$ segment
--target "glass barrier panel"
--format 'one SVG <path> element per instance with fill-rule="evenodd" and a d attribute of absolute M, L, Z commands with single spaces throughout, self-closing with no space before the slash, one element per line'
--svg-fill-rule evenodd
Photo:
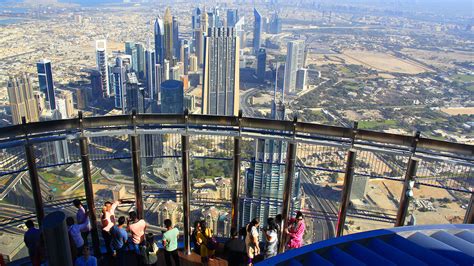
<path fill-rule="evenodd" d="M 211 228 L 215 236 L 220 237 L 230 237 L 231 217 L 232 178 L 233 162 L 234 138 L 229 136 L 201 135 L 194 135 L 190 137 L 190 160 L 191 200 L 191 215 L 190 219 L 192 226 L 197 221 L 205 221 L 208 228 Z"/>

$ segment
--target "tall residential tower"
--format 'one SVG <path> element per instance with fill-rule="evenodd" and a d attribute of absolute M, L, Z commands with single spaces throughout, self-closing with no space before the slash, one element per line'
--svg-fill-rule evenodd
<path fill-rule="evenodd" d="M 44 59 L 43 59 L 38 62 L 37 61 L 37 66 L 39 85 L 40 91 L 44 93 L 46 97 L 46 100 L 49 104 L 50 109 L 52 110 L 57 109 L 57 105 L 56 102 L 54 85 L 53 81 L 52 72 L 51 61 Z"/>
<path fill-rule="evenodd" d="M 239 105 L 239 78 L 240 74 L 239 67 L 239 38 L 237 37 L 233 28 L 209 28 L 208 36 L 205 39 L 204 66 L 203 75 L 202 114 L 227 115 L 238 115 Z"/>

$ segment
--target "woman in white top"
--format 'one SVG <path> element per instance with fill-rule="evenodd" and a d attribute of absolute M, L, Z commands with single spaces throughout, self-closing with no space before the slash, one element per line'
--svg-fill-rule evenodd
<path fill-rule="evenodd" d="M 248 260 L 248 265 L 253 265 L 253 261 L 255 257 L 256 256 L 260 254 L 259 240 L 259 236 L 258 229 L 259 223 L 258 219 L 254 218 L 247 226 L 247 233 L 245 241 Z"/>
<path fill-rule="evenodd" d="M 278 243 L 277 226 L 274 219 L 272 218 L 268 218 L 267 223 L 267 227 L 265 231 L 266 243 L 265 248 L 265 252 L 264 254 L 265 258 L 269 258 L 274 256 L 277 255 L 278 251 Z"/>

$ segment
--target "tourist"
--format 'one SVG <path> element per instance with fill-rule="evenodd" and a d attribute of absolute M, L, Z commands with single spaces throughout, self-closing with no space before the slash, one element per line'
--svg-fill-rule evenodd
<path fill-rule="evenodd" d="M 132 238 L 133 248 L 136 253 L 139 254 L 140 252 L 139 245 L 144 244 L 145 236 L 145 232 L 147 225 L 145 221 L 146 220 L 141 219 L 139 220 L 135 211 L 132 211 L 129 213 L 129 217 L 127 229 L 131 234 Z"/>
<path fill-rule="evenodd" d="M 66 224 L 68 228 L 68 232 L 70 240 L 72 250 L 73 254 L 73 260 L 74 262 L 75 258 L 83 254 L 82 250 L 84 246 L 84 240 L 81 234 L 84 228 L 89 228 L 90 224 L 88 219 L 87 219 L 81 224 L 75 224 L 74 219 L 73 217 L 67 217 L 66 220 Z"/>
<path fill-rule="evenodd" d="M 265 248 L 264 256 L 265 258 L 269 258 L 274 256 L 277 255 L 278 251 L 278 243 L 277 226 L 274 219 L 272 218 L 268 218 L 267 222 L 267 226 L 265 230 L 266 243 Z"/>
<path fill-rule="evenodd" d="M 215 249 L 214 247 L 211 247 L 211 242 L 213 235 L 212 231 L 209 227 L 208 229 L 206 223 L 204 220 L 200 222 L 200 229 L 197 234 L 197 241 L 200 247 L 200 249 L 201 261 L 203 265 L 207 265 L 208 263 L 210 258 L 214 257 Z"/>
<path fill-rule="evenodd" d="M 147 233 L 145 239 L 145 245 L 140 246 L 140 251 L 142 259 L 143 265 L 148 266 L 150 266 L 157 265 L 157 261 L 158 259 L 157 255 L 158 251 L 158 247 L 154 241 L 154 235 L 151 233 Z"/>
<path fill-rule="evenodd" d="M 247 256 L 248 259 L 247 264 L 252 266 L 256 256 L 260 254 L 259 240 L 259 236 L 258 229 L 259 223 L 258 219 L 254 218 L 247 226 L 246 230 L 247 234 L 245 239 Z"/>
<path fill-rule="evenodd" d="M 226 242 L 224 247 L 225 253 L 227 256 L 227 260 L 229 264 L 230 265 L 234 265 L 238 266 L 245 265 L 246 261 L 245 259 L 246 257 L 246 248 L 245 241 L 239 236 L 239 232 L 236 228 L 232 228 L 231 231 L 231 239 Z"/>
<path fill-rule="evenodd" d="M 195 221 L 193 230 L 191 234 L 191 243 L 193 243 L 193 250 L 196 254 L 200 255 L 200 243 L 198 243 L 197 239 L 197 235 L 200 230 L 201 232 L 200 221 Z"/>
<path fill-rule="evenodd" d="M 164 252 L 166 264 L 167 266 L 171 266 L 172 265 L 171 258 L 173 258 L 175 265 L 176 266 L 180 265 L 178 252 L 177 250 L 178 244 L 179 230 L 176 228 L 172 227 L 172 223 L 170 219 L 165 219 L 164 223 L 166 230 L 163 234 L 163 245 L 165 248 L 165 254 Z"/>
<path fill-rule="evenodd" d="M 85 221 L 89 221 L 88 216 L 88 215 L 80 200 L 76 199 L 73 200 L 73 205 L 78 209 L 76 213 L 76 218 L 77 224 L 83 224 L 87 222 Z M 88 242 L 87 238 L 91 229 L 90 223 L 87 223 L 89 226 L 81 230 L 81 235 L 83 239 L 85 244 L 89 243 Z"/>
<path fill-rule="evenodd" d="M 301 247 L 303 243 L 303 237 L 305 230 L 305 226 L 303 214 L 299 211 L 298 211 L 295 218 L 290 219 L 288 227 L 285 230 L 285 232 L 289 238 L 287 245 L 288 250 L 289 249 L 293 249 Z"/>
<path fill-rule="evenodd" d="M 32 220 L 28 220 L 24 223 L 28 229 L 25 233 L 24 236 L 24 242 L 28 250 L 29 255 L 31 262 L 33 266 L 40 266 L 41 262 L 41 253 L 42 249 L 41 244 L 41 232 L 39 229 L 35 228 L 34 223 Z"/>
<path fill-rule="evenodd" d="M 120 216 L 118 220 L 118 225 L 114 225 L 110 230 L 111 241 L 110 242 L 110 249 L 111 249 L 116 260 L 118 263 L 116 264 L 122 266 L 126 265 L 125 260 L 126 245 L 127 243 L 128 237 L 127 233 L 125 229 L 126 225 L 125 224 L 126 220 L 124 216 Z"/>
<path fill-rule="evenodd" d="M 276 215 L 274 220 L 275 222 L 278 238 L 279 237 L 281 236 L 281 232 L 284 225 L 283 226 L 283 221 L 282 216 L 283 215 L 280 214 Z"/>
<path fill-rule="evenodd" d="M 90 255 L 90 250 L 89 246 L 85 245 L 82 251 L 82 253 L 83 255 L 79 257 L 75 260 L 75 266 L 97 266 L 97 260 L 95 256 Z"/>
<path fill-rule="evenodd" d="M 114 226 L 115 222 L 115 210 L 119 204 L 119 200 L 114 203 L 107 201 L 104 205 L 102 212 L 101 220 L 102 226 L 102 234 L 108 254 L 112 254 L 112 251 L 110 247 L 111 239 L 110 229 Z"/>

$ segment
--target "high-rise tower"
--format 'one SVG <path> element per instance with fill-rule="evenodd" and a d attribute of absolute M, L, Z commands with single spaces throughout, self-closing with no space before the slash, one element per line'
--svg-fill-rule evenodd
<path fill-rule="evenodd" d="M 14 77 L 10 76 L 7 86 L 10 105 L 12 116 L 12 124 L 22 124 L 22 117 L 25 117 L 26 122 L 34 122 L 39 121 L 39 117 L 37 104 L 32 90 L 31 83 L 29 76 L 25 74 L 18 76 Z"/>
<path fill-rule="evenodd" d="M 253 43 L 254 53 L 257 54 L 261 45 L 261 41 L 262 27 L 263 29 L 262 22 L 262 17 L 258 10 L 254 8 L 254 24 L 253 39 Z"/>
<path fill-rule="evenodd" d="M 257 56 L 257 67 L 256 72 L 258 81 L 260 82 L 264 82 L 265 78 L 266 68 L 266 51 L 264 48 L 260 48 L 258 53 Z"/>
<path fill-rule="evenodd" d="M 106 49 L 106 40 L 97 40 L 96 43 L 96 60 L 98 71 L 99 71 L 101 75 L 102 89 L 102 97 L 109 97 L 111 94 L 109 86 L 108 60 Z"/>
<path fill-rule="evenodd" d="M 205 39 L 205 57 L 203 75 L 203 93 L 202 114 L 228 115 L 238 115 L 239 105 L 239 77 L 240 73 L 239 68 L 239 38 L 237 37 L 233 28 L 209 28 L 208 36 Z"/>
<path fill-rule="evenodd" d="M 154 60 L 157 64 L 161 64 L 162 65 L 165 58 L 165 50 L 164 33 L 165 33 L 164 29 L 163 20 L 159 18 L 155 19 L 154 31 L 155 47 L 155 51 L 154 56 L 155 56 Z"/>
<path fill-rule="evenodd" d="M 179 24 L 177 18 L 173 16 L 172 21 L 173 31 L 173 56 L 176 58 L 180 58 L 180 50 L 179 31 Z"/>
<path fill-rule="evenodd" d="M 165 59 L 172 61 L 174 55 L 173 48 L 174 48 L 173 43 L 173 20 L 169 6 L 165 11 L 164 18 L 164 35 Z"/>
<path fill-rule="evenodd" d="M 238 14 L 238 10 L 236 9 L 230 9 L 228 10 L 227 11 L 227 27 L 234 27 L 237 22 L 239 19 Z"/>
<path fill-rule="evenodd" d="M 292 93 L 295 91 L 297 74 L 298 69 L 303 68 L 304 64 L 305 44 L 304 40 L 297 40 L 295 41 L 291 41 L 288 43 L 286 63 L 285 65 L 284 88 L 285 92 Z"/>
<path fill-rule="evenodd" d="M 50 109 L 52 110 L 57 109 L 55 94 L 54 84 L 53 81 L 52 72 L 51 61 L 44 59 L 43 59 L 38 62 L 37 61 L 37 66 L 39 85 L 40 91 L 44 93 L 46 97 L 46 100 L 49 104 Z"/>

